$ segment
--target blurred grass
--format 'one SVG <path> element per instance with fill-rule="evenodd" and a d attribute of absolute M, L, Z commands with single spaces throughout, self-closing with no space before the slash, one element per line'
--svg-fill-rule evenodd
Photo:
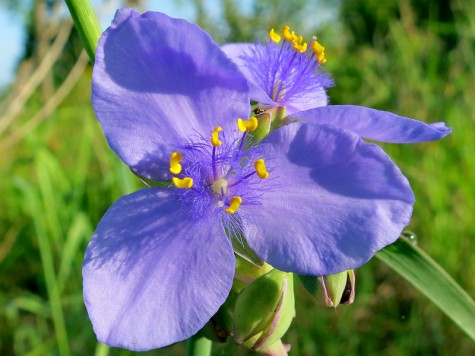
<path fill-rule="evenodd" d="M 0 140 L 0 283 L 0 354 L 34 355 L 61 354 L 129 355 L 128 351 L 110 349 L 97 343 L 82 301 L 81 263 L 87 243 L 102 214 L 119 197 L 140 188 L 141 184 L 109 149 L 90 106 L 90 70 L 49 119 L 15 146 L 4 149 Z M 347 103 L 371 106 L 429 122 L 445 121 L 455 132 L 443 141 L 413 145 L 384 145 L 385 149 L 411 181 L 417 200 L 410 228 L 419 236 L 418 244 L 437 261 L 473 296 L 475 292 L 475 265 L 473 258 L 475 235 L 475 103 L 475 4 L 461 0 L 451 2 L 455 14 L 454 21 L 448 24 L 429 19 L 419 24 L 409 1 L 399 3 L 401 19 L 387 18 L 386 29 L 376 35 L 371 43 L 350 43 L 351 34 L 329 25 L 323 27 L 329 69 L 337 84 L 330 92 L 332 104 Z M 379 261 L 373 260 L 357 271 L 357 298 L 354 305 L 331 310 L 313 304 L 301 286 L 297 285 L 297 316 L 284 341 L 292 344 L 293 355 L 388 354 L 470 355 L 475 352 L 474 346 L 451 321 L 400 277 Z M 39 95 L 34 95 L 7 135 L 23 125 L 42 105 Z M 178 355 L 184 353 L 182 344 L 148 354 Z M 450 46 L 443 39 L 448 33 L 458 40 Z M 215 354 L 229 354 L 229 348 L 217 346 Z"/>

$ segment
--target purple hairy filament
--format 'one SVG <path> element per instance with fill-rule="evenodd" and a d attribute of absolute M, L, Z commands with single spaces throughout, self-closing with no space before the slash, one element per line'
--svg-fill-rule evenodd
<path fill-rule="evenodd" d="M 262 181 L 270 177 L 264 159 L 265 151 L 263 147 L 249 145 L 250 136 L 248 132 L 257 129 L 257 119 L 253 117 L 248 120 L 238 119 L 238 128 L 242 133 L 241 137 L 235 138 L 229 138 L 220 126 L 214 128 L 209 139 L 198 137 L 196 141 L 182 146 L 170 155 L 170 171 L 173 175 L 172 185 L 177 188 L 175 192 L 178 198 L 194 217 L 205 218 L 211 214 L 235 214 L 239 209 L 241 205 L 258 205 L 262 189 L 266 188 Z"/>

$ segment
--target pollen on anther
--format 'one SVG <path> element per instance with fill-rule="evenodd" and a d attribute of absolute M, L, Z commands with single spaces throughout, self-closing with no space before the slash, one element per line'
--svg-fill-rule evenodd
<path fill-rule="evenodd" d="M 172 174 L 180 174 L 182 170 L 182 166 L 180 163 L 182 160 L 182 155 L 178 152 L 173 152 L 170 156 L 170 167 L 169 169 Z"/>
<path fill-rule="evenodd" d="M 193 178 L 189 177 L 185 177 L 181 179 L 176 177 L 173 177 L 172 180 L 173 185 L 177 188 L 182 189 L 188 189 L 192 188 L 193 184 Z"/>
<path fill-rule="evenodd" d="M 275 43 L 279 43 L 281 39 L 281 36 L 275 32 L 276 31 L 272 28 L 269 33 L 269 38 Z"/>
<path fill-rule="evenodd" d="M 211 138 L 211 142 L 214 147 L 218 147 L 222 145 L 222 141 L 219 138 L 219 132 L 222 131 L 222 127 L 220 126 L 218 126 L 213 129 L 213 130 Z"/>
<path fill-rule="evenodd" d="M 262 179 L 265 179 L 269 177 L 269 174 L 266 168 L 266 167 L 265 163 L 263 159 L 259 159 L 254 162 L 254 166 L 256 170 L 257 175 Z"/>
<path fill-rule="evenodd" d="M 290 32 L 290 27 L 287 25 L 281 29 L 281 33 L 282 35 L 287 41 L 292 42 L 294 41 L 296 36 L 294 32 Z"/>
<path fill-rule="evenodd" d="M 242 198 L 238 196 L 233 196 L 235 197 L 231 198 L 229 205 L 229 207 L 225 209 L 225 212 L 232 214 L 234 214 L 239 208 L 242 202 Z"/>
<path fill-rule="evenodd" d="M 299 35 L 297 37 L 296 35 L 293 42 L 298 44 L 302 44 L 303 40 L 303 36 Z"/>
<path fill-rule="evenodd" d="M 323 64 L 327 62 L 327 60 L 325 57 L 324 49 L 325 49 L 315 38 L 314 40 L 311 44 L 311 47 L 315 54 L 319 63 L 319 64 Z"/>
<path fill-rule="evenodd" d="M 237 122 L 238 128 L 241 132 L 252 131 L 254 131 L 258 126 L 258 121 L 256 117 L 252 117 L 248 120 L 244 120 L 240 118 L 238 118 Z"/>
<path fill-rule="evenodd" d="M 307 43 L 303 42 L 305 43 L 300 44 L 297 42 L 293 42 L 293 47 L 295 50 L 301 52 L 299 53 L 304 53 L 307 49 Z"/>

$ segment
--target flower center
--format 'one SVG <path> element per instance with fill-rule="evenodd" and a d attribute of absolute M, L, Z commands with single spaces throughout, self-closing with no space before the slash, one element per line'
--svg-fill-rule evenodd
<path fill-rule="evenodd" d="M 223 178 L 219 178 L 213 182 L 212 186 L 211 186 L 214 192 L 218 195 L 223 196 L 226 194 L 227 190 L 228 184 L 227 180 Z"/>
<path fill-rule="evenodd" d="M 234 215 L 242 205 L 258 204 L 262 187 L 257 187 L 263 180 L 268 178 L 269 174 L 263 156 L 264 148 L 250 144 L 252 136 L 248 133 L 255 130 L 258 126 L 258 120 L 253 116 L 249 120 L 237 119 L 237 128 L 242 134 L 236 138 L 228 138 L 220 125 L 212 130 L 210 139 L 200 138 L 199 142 L 191 143 L 181 147 L 180 151 L 171 152 L 169 169 L 173 176 L 171 182 L 179 198 L 190 210 L 193 215 L 202 216 L 216 211 Z"/>

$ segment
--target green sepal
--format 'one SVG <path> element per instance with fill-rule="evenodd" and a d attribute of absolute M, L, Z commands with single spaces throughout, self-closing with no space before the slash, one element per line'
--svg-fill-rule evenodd
<path fill-rule="evenodd" d="M 231 238 L 231 242 L 235 253 L 239 256 L 256 266 L 263 266 L 264 262 L 254 251 L 249 245 L 247 241 L 241 233 L 240 236 L 236 236 L 232 233 L 230 237 Z"/>
<path fill-rule="evenodd" d="M 131 169 L 130 170 L 131 172 L 142 181 L 142 183 L 148 187 L 157 187 L 155 186 L 162 187 L 167 187 L 171 185 L 171 182 L 169 181 L 155 181 L 151 179 L 145 177 L 135 172 Z"/>
<path fill-rule="evenodd" d="M 257 118 L 258 122 L 258 126 L 256 130 L 252 131 L 252 143 L 257 144 L 261 141 L 270 133 L 272 116 L 269 112 L 264 111 L 264 112 L 254 116 Z"/>
<path fill-rule="evenodd" d="M 344 271 L 339 273 L 326 276 L 320 277 L 326 291 L 327 306 L 335 308 L 339 305 L 347 284 L 348 276 L 348 272 Z"/>
<path fill-rule="evenodd" d="M 253 115 L 257 118 L 258 122 L 258 126 L 256 130 L 252 131 L 252 140 L 253 144 L 257 144 L 263 140 L 269 133 L 280 127 L 289 123 L 286 117 L 286 111 L 285 107 L 278 107 L 267 109 L 263 109 L 258 107 L 253 110 Z"/>

